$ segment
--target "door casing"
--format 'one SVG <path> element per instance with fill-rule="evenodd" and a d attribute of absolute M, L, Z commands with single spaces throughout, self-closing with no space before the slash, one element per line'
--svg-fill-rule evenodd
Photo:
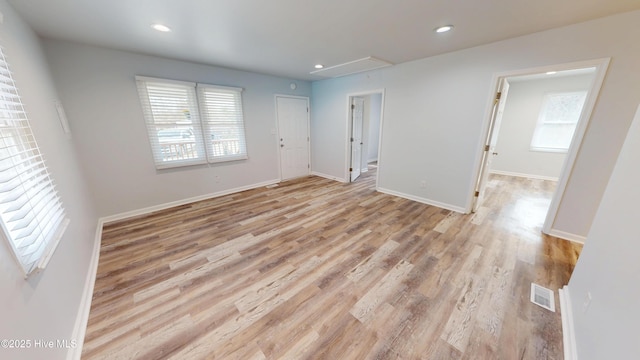
<path fill-rule="evenodd" d="M 584 68 L 595 67 L 595 76 L 572 140 L 571 145 L 567 153 L 561 172 L 542 230 L 546 234 L 550 234 L 563 196 L 589 122 L 603 83 L 611 58 L 596 59 L 562 64 L 497 73 L 493 75 L 487 108 L 483 124 L 483 131 L 480 138 L 478 151 L 476 155 L 475 166 L 476 170 L 474 180 L 470 186 L 469 194 L 465 212 L 472 212 L 474 198 L 479 177 L 482 176 L 481 170 L 486 168 L 482 162 L 487 160 L 483 154 L 485 150 L 485 142 L 488 137 L 488 133 L 491 127 L 492 115 L 495 95 L 498 91 L 501 79 L 510 77 L 542 73 L 553 71 L 560 71 Z"/>

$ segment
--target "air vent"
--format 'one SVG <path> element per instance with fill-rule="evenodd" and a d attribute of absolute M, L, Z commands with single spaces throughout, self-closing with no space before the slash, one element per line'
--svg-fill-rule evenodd
<path fill-rule="evenodd" d="M 339 77 L 357 73 L 393 65 L 392 63 L 373 57 L 364 58 L 337 65 L 309 72 L 311 74 L 331 78 Z"/>
<path fill-rule="evenodd" d="M 555 312 L 555 305 L 554 292 L 551 290 L 534 283 L 531 283 L 531 293 L 530 300 L 535 304 L 553 312 Z"/>

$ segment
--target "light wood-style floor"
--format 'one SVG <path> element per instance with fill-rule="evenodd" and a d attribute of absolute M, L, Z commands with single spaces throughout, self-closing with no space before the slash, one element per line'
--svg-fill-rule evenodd
<path fill-rule="evenodd" d="M 95 290 L 83 352 L 83 359 L 461 359 L 562 359 L 561 319 L 559 312 L 552 313 L 529 302 L 531 281 L 555 290 L 567 283 L 582 246 L 539 233 L 554 183 L 492 175 L 486 204 L 474 215 L 465 215 L 375 192 L 375 171 L 369 171 L 354 184 L 343 184 L 317 177 L 293 180 L 271 189 L 263 188 L 186 205 L 105 226 Z"/>

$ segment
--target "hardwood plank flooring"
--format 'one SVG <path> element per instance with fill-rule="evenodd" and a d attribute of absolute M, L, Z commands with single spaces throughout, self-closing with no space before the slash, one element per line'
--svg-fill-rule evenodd
<path fill-rule="evenodd" d="M 582 246 L 539 233 L 555 183 L 491 175 L 485 202 L 476 214 L 465 215 L 376 192 L 374 167 L 353 184 L 344 184 L 317 177 L 290 180 L 276 187 L 257 189 L 181 206 L 105 225 L 95 288 L 82 357 L 88 359 L 562 359 L 561 317 L 528 302 L 531 281 L 555 290 L 567 283 Z"/>

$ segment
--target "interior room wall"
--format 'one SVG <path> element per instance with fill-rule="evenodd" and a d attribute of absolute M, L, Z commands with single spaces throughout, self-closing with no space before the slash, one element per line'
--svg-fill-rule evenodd
<path fill-rule="evenodd" d="M 36 348 L 34 340 L 54 341 L 65 340 L 72 345 L 72 335 L 87 275 L 95 238 L 97 215 L 74 149 L 74 141 L 78 135 L 73 127 L 71 138 L 63 132 L 54 103 L 59 97 L 37 36 L 4 0 L 0 0 L 0 11 L 5 19 L 0 25 L 0 41 L 38 144 L 47 164 L 70 222 L 56 250 L 44 271 L 25 280 L 22 271 L 10 252 L 10 248 L 4 239 L 0 239 L 0 339 L 31 340 L 31 348 L 25 349 L 0 348 L 0 359 L 64 359 L 68 350 L 64 348 Z"/>
<path fill-rule="evenodd" d="M 530 149 L 531 142 L 538 120 L 545 96 L 549 93 L 588 91 L 595 74 L 586 74 L 545 79 L 518 81 L 510 81 L 510 85 L 500 128 L 496 149 L 498 155 L 494 157 L 491 168 L 492 172 L 537 178 L 558 179 L 561 173 L 562 167 L 567 154 L 566 153 L 534 151 Z"/>
<path fill-rule="evenodd" d="M 370 110 L 371 104 L 371 95 L 363 96 L 364 100 L 363 111 L 363 147 L 361 153 L 361 171 L 364 172 L 368 171 L 368 165 L 367 167 L 368 160 L 368 156 L 369 148 L 371 144 L 370 133 L 371 114 Z"/>
<path fill-rule="evenodd" d="M 636 41 L 640 34 L 640 11 L 635 11 L 520 37 L 350 76 L 313 82 L 312 113 L 312 166 L 314 171 L 340 178 L 344 178 L 346 143 L 346 127 L 345 104 L 346 94 L 385 88 L 385 109 L 379 173 L 379 190 L 460 211 L 468 211 L 482 148 L 484 133 L 494 87 L 494 75 L 505 72 L 607 57 L 613 58 L 606 77 L 552 228 L 576 236 L 586 236 L 640 97 L 640 73 L 636 70 L 640 59 L 640 43 Z M 427 187 L 419 186 L 425 180 Z"/>
<path fill-rule="evenodd" d="M 639 316 L 638 305 L 640 298 L 640 263 L 637 258 L 638 238 L 640 231 L 637 203 L 640 202 L 640 167 L 638 167 L 638 154 L 640 154 L 640 107 L 636 115 L 610 179 L 583 249 L 568 286 L 574 323 L 578 358 L 582 360 L 611 359 L 640 359 L 640 344 L 637 340 Z"/>
<path fill-rule="evenodd" d="M 176 201 L 279 181 L 275 94 L 311 96 L 309 82 L 197 64 L 54 40 L 44 40 L 44 47 L 71 124 L 76 134 L 79 155 L 88 175 L 89 184 L 96 198 L 99 216 L 114 215 Z M 138 75 L 231 86 L 243 88 L 243 106 L 246 136 L 249 159 L 206 166 L 195 166 L 156 171 L 154 164 L 134 78 Z M 291 81 L 298 85 L 295 90 L 290 89 Z"/>
<path fill-rule="evenodd" d="M 369 111 L 370 115 L 369 130 L 369 136 L 368 134 L 369 143 L 366 162 L 368 163 L 372 162 L 377 161 L 379 148 L 379 141 L 381 117 L 382 95 L 378 93 L 370 95 L 370 104 Z"/>

